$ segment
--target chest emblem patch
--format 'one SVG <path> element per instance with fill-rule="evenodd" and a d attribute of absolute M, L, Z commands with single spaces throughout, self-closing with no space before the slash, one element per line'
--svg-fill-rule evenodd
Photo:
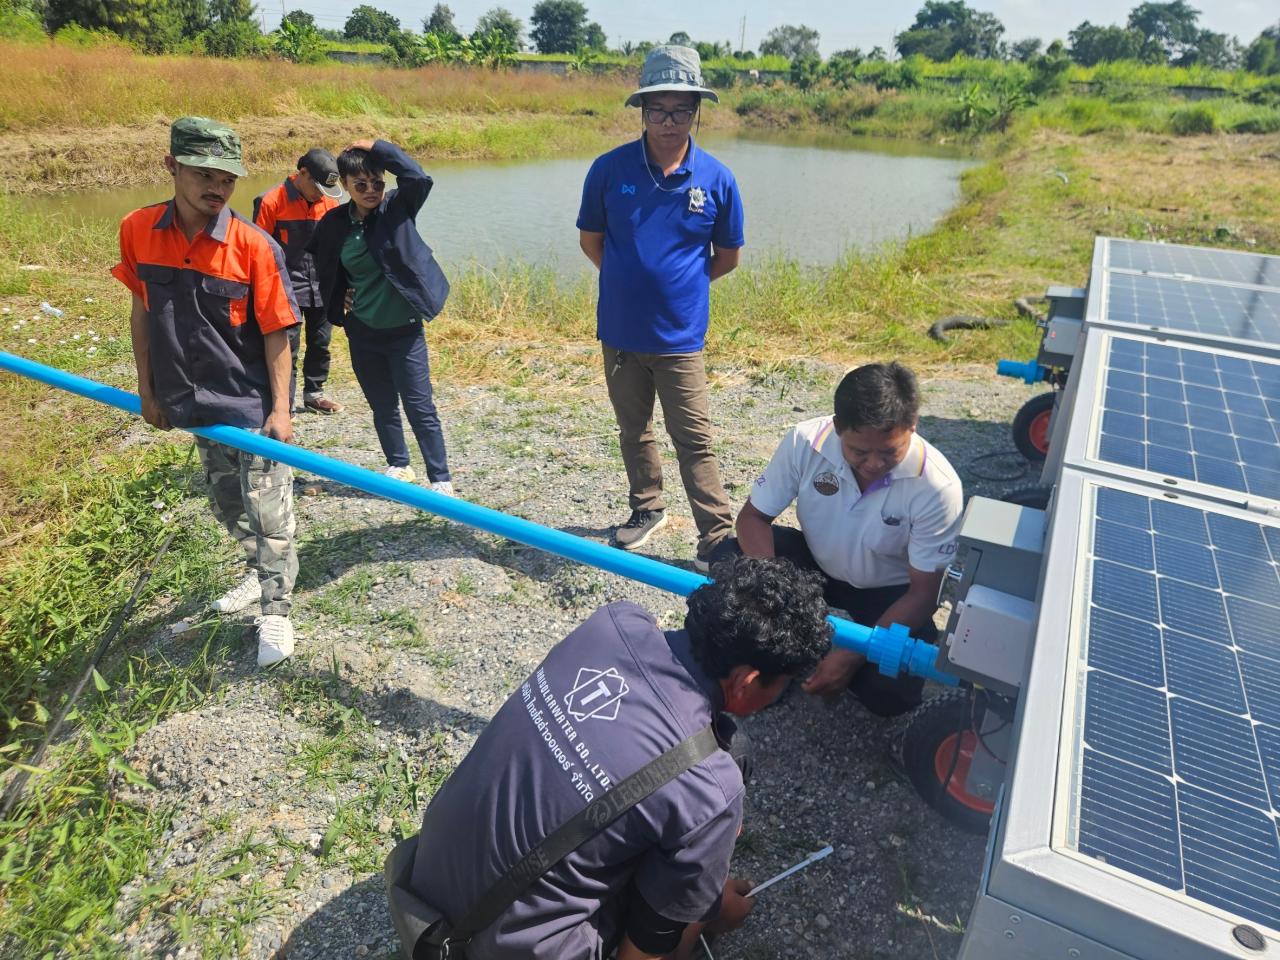
<path fill-rule="evenodd" d="M 574 686 L 565 697 L 565 705 L 570 715 L 579 722 L 589 719 L 616 720 L 621 699 L 629 692 L 629 686 L 615 668 L 611 667 L 605 670 L 582 668 L 578 671 Z"/>
<path fill-rule="evenodd" d="M 829 471 L 824 471 L 814 477 L 812 484 L 815 490 L 820 494 L 824 496 L 832 496 L 838 493 L 840 489 L 840 480 L 835 474 Z"/>
<path fill-rule="evenodd" d="M 630 195 L 634 196 L 636 193 L 636 186 L 633 184 L 622 183 L 620 191 L 622 195 Z"/>
<path fill-rule="evenodd" d="M 691 187 L 688 191 L 688 211 L 694 213 L 699 213 L 703 212 L 707 199 L 705 189 L 698 187 Z"/>

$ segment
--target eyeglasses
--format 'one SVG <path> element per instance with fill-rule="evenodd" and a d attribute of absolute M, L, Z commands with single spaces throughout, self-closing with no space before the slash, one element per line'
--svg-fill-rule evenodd
<path fill-rule="evenodd" d="M 658 108 L 645 108 L 643 112 L 646 121 L 655 125 L 664 125 L 669 118 L 677 126 L 682 126 L 690 123 L 696 111 L 689 109 L 681 109 L 669 111 Z"/>
<path fill-rule="evenodd" d="M 380 179 L 368 181 L 364 180 L 353 180 L 350 185 L 352 191 L 362 193 L 371 191 L 374 192 L 380 192 L 384 190 L 385 186 L 385 181 Z"/>

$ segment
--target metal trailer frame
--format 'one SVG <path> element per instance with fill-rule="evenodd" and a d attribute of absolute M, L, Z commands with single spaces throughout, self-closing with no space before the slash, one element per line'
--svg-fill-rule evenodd
<path fill-rule="evenodd" d="M 1069 848 L 1072 789 L 1070 774 L 1080 747 L 1075 709 L 1080 691 L 1076 670 L 1087 585 L 1079 585 L 1089 536 L 1092 490 L 1102 486 L 1155 497 L 1161 493 L 1145 484 L 1066 467 L 1060 481 L 1048 537 L 1032 663 L 1016 716 L 1012 758 L 993 828 L 989 858 L 958 960 L 1038 960 L 1043 957 L 1126 958 L 1133 960 L 1225 960 L 1258 955 L 1241 947 L 1231 934 L 1240 918 L 1113 868 Z M 1194 499 L 1195 506 L 1264 523 L 1258 514 Z M 1016 913 L 1039 932 L 1024 936 L 1010 917 Z M 1270 949 L 1280 949 L 1280 935 L 1260 929 Z"/>
<path fill-rule="evenodd" d="M 1090 584 L 1083 580 L 1092 528 L 1094 491 L 1105 488 L 1184 501 L 1200 509 L 1279 527 L 1277 501 L 1100 461 L 1095 457 L 1105 348 L 1118 337 L 1196 348 L 1270 363 L 1280 359 L 1280 344 L 1108 321 L 1106 317 L 1111 240 L 1098 237 L 1094 247 L 1081 337 L 1054 420 L 1041 483 L 1052 488 L 1031 658 L 1015 716 L 1009 766 L 993 818 L 980 884 L 957 960 L 1040 960 L 1047 957 L 1087 960 L 1236 960 L 1275 954 L 1280 948 L 1280 931 L 1250 923 L 1233 914 L 1108 865 L 1071 848 L 1074 774 L 1083 748 L 1077 713 L 1083 691 L 1079 658 Z M 1243 925 L 1261 938 L 1262 948 L 1249 948 L 1234 933 Z M 1264 286 L 1177 276 L 1181 279 L 1258 290 Z"/>

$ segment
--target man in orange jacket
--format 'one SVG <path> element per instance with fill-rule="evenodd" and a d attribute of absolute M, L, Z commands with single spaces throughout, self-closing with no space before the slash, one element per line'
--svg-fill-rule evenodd
<path fill-rule="evenodd" d="M 128 213 L 120 225 L 120 261 L 110 272 L 132 292 L 131 331 L 142 414 L 147 423 L 161 430 L 226 424 L 254 431 L 288 444 L 293 438 L 288 391 L 290 365 L 288 331 L 298 323 L 297 309 L 280 248 L 266 233 L 230 209 L 229 200 L 239 177 L 246 175 L 239 137 L 224 124 L 204 117 L 183 117 L 173 123 L 165 164 L 173 179 L 173 198 Z M 233 613 L 258 606 L 258 664 L 266 667 L 287 658 L 295 650 L 290 598 L 297 572 L 291 471 L 287 465 L 197 436 L 196 443 L 206 475 L 213 515 L 238 542 L 250 572 L 243 580 L 211 605 L 216 613 Z"/>
<path fill-rule="evenodd" d="M 304 320 L 306 349 L 303 365 L 303 403 L 305 408 L 323 414 L 339 413 L 344 409 L 342 405 L 324 395 L 324 385 L 328 378 L 330 366 L 330 344 L 333 328 L 326 318 L 314 259 L 306 248 L 318 221 L 338 203 L 341 191 L 335 158 L 329 151 L 316 147 L 298 159 L 297 171 L 278 185 L 254 199 L 254 222 L 277 241 L 283 250 L 293 291 Z M 295 383 L 299 347 L 299 327 L 289 331 Z M 295 392 L 291 382 L 291 403 Z"/>

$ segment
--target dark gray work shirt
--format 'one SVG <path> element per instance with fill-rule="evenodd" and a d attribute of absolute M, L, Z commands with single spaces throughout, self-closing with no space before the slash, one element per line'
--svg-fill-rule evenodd
<path fill-rule="evenodd" d="M 411 885 L 420 896 L 455 920 L 532 847 L 599 795 L 710 722 L 722 704 L 720 690 L 693 661 L 685 632 L 662 633 L 650 615 L 634 604 L 622 602 L 603 607 L 554 648 L 532 676 L 506 701 L 425 813 Z M 490 928 L 478 934 L 467 950 L 472 960 L 584 960 L 600 956 L 600 940 L 617 934 L 619 898 L 630 882 L 656 912 L 675 921 L 698 921 L 717 908 L 742 816 L 743 781 L 734 760 L 722 749 L 647 798 L 550 870 Z"/>

